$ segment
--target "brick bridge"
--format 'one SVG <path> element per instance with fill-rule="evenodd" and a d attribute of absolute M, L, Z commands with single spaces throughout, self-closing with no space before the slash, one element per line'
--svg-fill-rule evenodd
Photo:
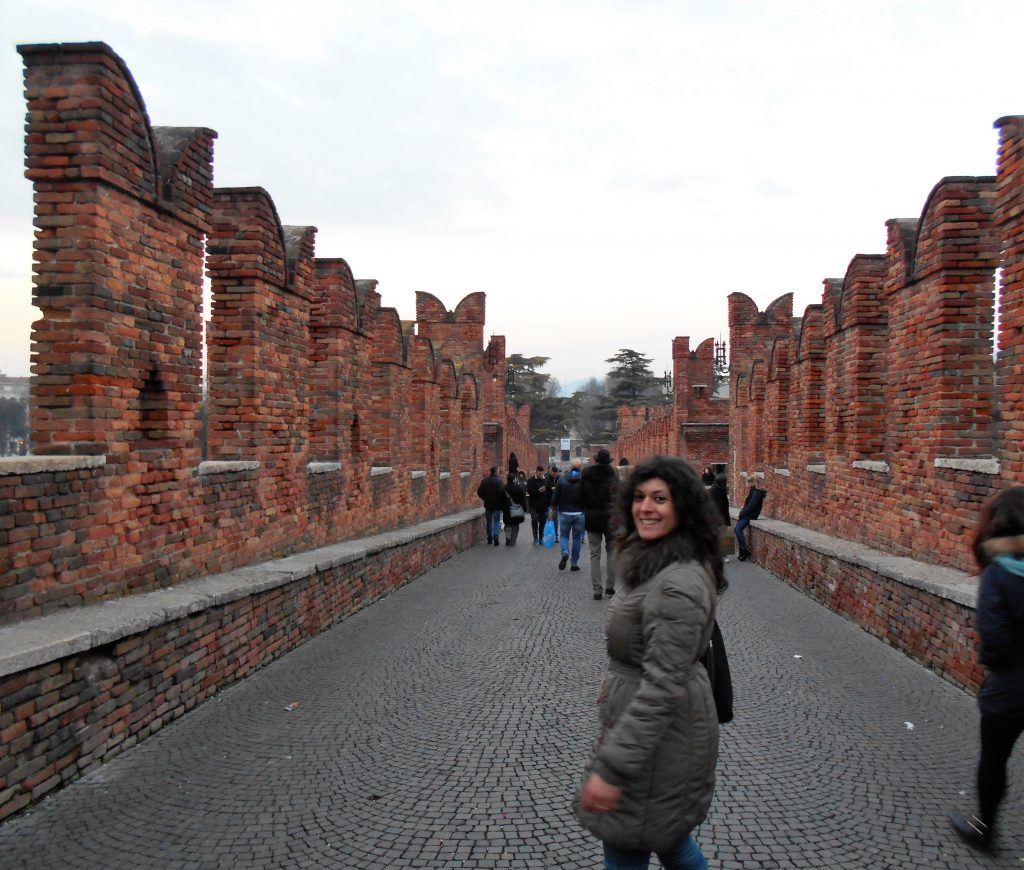
<path fill-rule="evenodd" d="M 505 407 L 505 340 L 485 333 L 485 294 L 470 294 L 451 310 L 431 294 L 417 293 L 415 321 L 384 305 L 375 280 L 357 280 L 345 259 L 315 257 L 315 227 L 282 225 L 267 190 L 213 187 L 213 130 L 152 127 L 131 75 L 115 52 L 100 44 L 22 46 L 28 103 L 26 157 L 36 202 L 32 404 L 33 456 L 0 460 L 0 818 L 8 817 L 147 737 L 230 685 L 470 545 L 482 535 L 474 490 L 483 469 L 515 450 L 525 464 L 541 458 L 529 440 L 529 408 Z M 712 392 L 713 342 L 673 339 L 674 402 L 657 409 L 621 409 L 616 457 L 667 452 L 726 467 L 735 504 L 750 480 L 764 480 L 770 497 L 752 540 L 759 563 L 957 685 L 972 690 L 979 680 L 972 623 L 975 589 L 965 537 L 982 498 L 1022 476 L 1024 277 L 1024 121 L 1000 119 L 996 176 L 939 180 L 919 218 L 890 220 L 887 252 L 853 257 L 843 279 L 825 280 L 823 301 L 794 319 L 789 295 L 761 310 L 743 293 L 728 297 L 731 389 L 727 400 Z M 213 289 L 204 339 L 204 275 Z"/>

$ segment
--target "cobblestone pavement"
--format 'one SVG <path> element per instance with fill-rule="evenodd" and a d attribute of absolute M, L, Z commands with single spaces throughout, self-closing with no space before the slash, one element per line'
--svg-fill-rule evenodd
<path fill-rule="evenodd" d="M 396 868 L 595 868 L 601 866 L 599 844 L 576 824 L 567 808 L 596 722 L 594 699 L 604 662 L 601 631 L 606 603 L 592 600 L 587 561 L 581 572 L 557 571 L 557 551 L 533 547 L 528 538 L 515 548 L 481 546 L 458 556 L 210 701 L 143 743 L 0 828 L 0 863 L 4 868 L 267 867 Z M 1024 751 L 1018 746 L 998 853 L 981 857 L 953 839 L 946 818 L 951 807 L 971 805 L 978 722 L 973 699 L 747 562 L 728 564 L 732 587 L 721 600 L 720 617 L 732 662 L 738 719 L 723 729 L 719 782 L 710 817 L 696 834 L 714 868 L 951 868 L 1024 866 Z"/>

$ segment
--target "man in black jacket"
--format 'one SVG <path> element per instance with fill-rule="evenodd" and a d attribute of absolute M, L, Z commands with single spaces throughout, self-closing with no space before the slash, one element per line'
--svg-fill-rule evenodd
<path fill-rule="evenodd" d="M 477 490 L 477 495 L 482 499 L 486 515 L 487 543 L 497 547 L 499 543 L 502 515 L 508 500 L 505 491 L 505 485 L 498 473 L 498 466 L 491 466 L 490 475 L 482 481 Z"/>
<path fill-rule="evenodd" d="M 756 480 L 752 479 L 750 485 L 750 489 L 739 514 L 734 530 L 739 548 L 738 561 L 744 561 L 751 557 L 751 553 L 747 546 L 743 533 L 751 521 L 759 517 L 767 491 L 762 488 L 758 488 Z"/>
<path fill-rule="evenodd" d="M 526 483 L 533 535 L 533 544 L 541 544 L 544 526 L 551 497 L 551 488 L 543 467 L 538 465 L 535 474 Z"/>
<path fill-rule="evenodd" d="M 587 467 L 582 471 L 580 491 L 584 511 L 585 529 L 589 536 L 590 568 L 594 600 L 602 600 L 602 590 L 610 596 L 616 591 L 611 556 L 612 538 L 610 526 L 611 509 L 618 489 L 619 477 L 611 462 L 611 456 L 608 450 L 602 448 L 596 455 L 595 464 Z M 604 542 L 606 578 L 602 585 L 601 570 L 601 559 L 602 537 Z"/>

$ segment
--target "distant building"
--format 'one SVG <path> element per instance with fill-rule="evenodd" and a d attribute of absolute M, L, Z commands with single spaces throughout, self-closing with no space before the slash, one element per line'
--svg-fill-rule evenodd
<path fill-rule="evenodd" d="M 13 377 L 5 375 L 0 371 L 0 398 L 12 398 L 28 402 L 30 393 L 30 378 L 26 376 L 24 377 Z"/>

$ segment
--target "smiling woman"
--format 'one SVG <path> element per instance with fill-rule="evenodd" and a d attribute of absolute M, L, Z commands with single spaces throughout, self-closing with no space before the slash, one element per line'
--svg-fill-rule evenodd
<path fill-rule="evenodd" d="M 657 456 L 638 464 L 621 490 L 618 503 L 620 531 L 616 543 L 620 590 L 613 599 L 606 630 L 609 665 L 600 693 L 600 733 L 586 765 L 576 808 L 579 821 L 603 841 L 606 868 L 647 868 L 651 851 L 656 853 L 667 870 L 708 867 L 691 831 L 704 820 L 713 794 L 718 747 L 718 720 L 707 672 L 699 661 L 713 633 L 716 598 L 726 587 L 717 541 L 718 522 L 705 488 L 695 472 L 681 459 Z"/>

